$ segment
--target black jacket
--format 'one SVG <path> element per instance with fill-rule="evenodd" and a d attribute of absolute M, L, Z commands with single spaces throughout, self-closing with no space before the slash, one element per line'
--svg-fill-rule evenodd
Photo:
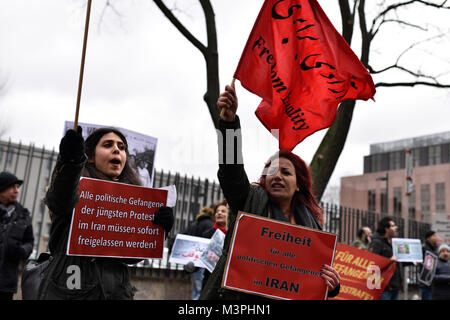
<path fill-rule="evenodd" d="M 378 233 L 376 232 L 372 238 L 372 240 L 369 246 L 369 251 L 382 256 L 389 259 L 393 256 L 393 250 L 392 245 L 388 242 L 387 238 L 383 237 Z M 402 281 L 401 266 L 398 262 L 396 269 L 388 285 L 386 286 L 385 290 L 402 290 Z"/>
<path fill-rule="evenodd" d="M 241 154 L 241 150 L 237 147 L 240 143 L 234 144 L 234 164 L 226 164 L 227 152 L 233 151 L 226 147 L 229 146 L 225 130 L 228 129 L 236 130 L 240 128 L 239 118 L 236 115 L 236 121 L 230 122 L 219 120 L 219 127 L 225 140 L 219 147 L 223 145 L 223 150 L 219 150 L 220 160 L 218 175 L 219 182 L 230 207 L 229 216 L 229 223 L 228 230 L 233 230 L 238 211 L 243 211 L 283 221 L 287 221 L 282 211 L 271 203 L 267 193 L 262 187 L 250 184 L 241 160 L 239 165 L 238 158 L 242 159 Z M 214 270 L 202 291 L 200 300 L 223 299 L 237 300 L 252 299 L 261 299 L 261 297 L 244 293 L 221 288 L 221 284 L 231 240 L 232 232 L 227 232 L 224 243 L 222 254 Z M 320 225 L 313 214 L 302 205 L 294 209 L 294 216 L 297 224 L 317 229 L 321 229 Z M 329 292 L 328 296 L 331 297 L 335 296 L 339 293 L 340 285 L 333 292 Z M 240 139 L 239 131 L 235 131 L 237 139 Z"/>
<path fill-rule="evenodd" d="M 423 256 L 425 259 L 425 255 L 426 251 L 429 251 L 433 253 L 434 254 L 438 255 L 437 252 L 438 247 L 434 246 L 427 241 L 425 239 L 424 245 L 423 243 L 422 250 Z M 426 286 L 426 285 L 420 282 L 420 287 L 425 288 L 431 288 L 431 284 L 430 286 Z M 423 270 L 423 265 L 422 268 Z"/>
<path fill-rule="evenodd" d="M 450 261 L 446 261 L 438 257 L 437 262 L 435 276 L 434 276 L 431 287 L 432 291 L 432 300 L 450 300 Z"/>
<path fill-rule="evenodd" d="M 51 183 L 46 195 L 46 203 L 49 209 L 52 220 L 49 243 L 50 252 L 53 257 L 39 289 L 39 299 L 60 300 L 78 299 L 89 300 L 131 300 L 134 295 L 134 289 L 130 282 L 128 267 L 125 263 L 127 259 L 107 258 L 95 258 L 83 256 L 66 256 L 67 245 L 73 209 L 78 201 L 78 187 L 85 159 L 80 163 L 64 162 L 59 157 L 52 176 Z M 68 284 L 78 270 L 81 277 L 80 282 L 80 288 L 69 288 Z M 129 259 L 129 261 L 134 263 L 138 261 Z M 78 269 L 74 269 L 75 265 Z"/>
<path fill-rule="evenodd" d="M 29 211 L 17 202 L 13 203 L 14 210 L 8 215 L 4 209 L 0 208 L 0 292 L 6 292 L 13 293 L 17 292 L 18 269 L 20 261 L 28 258 L 33 249 L 34 239 L 32 225 Z"/>

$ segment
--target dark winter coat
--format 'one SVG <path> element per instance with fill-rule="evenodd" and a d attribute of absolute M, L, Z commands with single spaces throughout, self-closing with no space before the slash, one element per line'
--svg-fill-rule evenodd
<path fill-rule="evenodd" d="M 268 194 L 265 189 L 259 186 L 250 184 L 245 171 L 243 164 L 226 164 L 224 160 L 219 165 L 218 178 L 225 197 L 230 207 L 229 216 L 229 223 L 228 230 L 233 230 L 238 211 L 242 211 L 287 222 L 286 218 L 282 211 L 276 206 L 270 202 Z M 200 298 L 201 300 L 222 299 L 233 300 L 256 299 L 261 299 L 261 297 L 244 293 L 221 288 L 222 278 L 229 250 L 232 232 L 227 232 L 224 243 L 222 254 L 214 270 L 202 291 Z M 304 206 L 295 207 L 294 213 L 295 221 L 299 225 L 321 230 L 321 227 L 315 216 Z M 224 139 L 223 150 L 219 150 L 220 158 L 226 159 L 227 145 L 225 129 L 231 129 L 236 130 L 240 128 L 239 118 L 236 115 L 236 121 L 230 122 L 219 120 L 219 128 Z M 235 145 L 234 155 L 235 155 L 234 163 L 238 163 L 236 158 L 241 157 L 241 150 L 236 147 L 239 143 Z M 329 297 L 335 296 L 339 293 L 340 285 L 333 292 L 329 292 Z"/>
<path fill-rule="evenodd" d="M 214 223 L 211 218 L 208 214 L 205 214 L 198 216 L 196 220 L 191 223 L 186 229 L 179 233 L 198 237 L 205 237 L 204 234 L 205 232 L 213 227 Z"/>
<path fill-rule="evenodd" d="M 29 211 L 17 202 L 12 204 L 13 210 L 9 216 L 3 208 L 0 208 L 0 291 L 3 292 L 13 293 L 17 292 L 18 270 L 19 264 L 21 260 L 26 260 L 32 252 L 34 241 L 31 219 Z"/>
<path fill-rule="evenodd" d="M 138 260 L 110 258 L 96 258 L 81 256 L 66 256 L 67 245 L 73 209 L 78 201 L 78 187 L 85 160 L 80 163 L 64 162 L 59 158 L 53 173 L 51 183 L 46 196 L 46 203 L 49 208 L 52 221 L 49 244 L 50 253 L 53 257 L 39 289 L 39 299 L 58 300 L 62 299 L 105 300 L 128 300 L 133 299 L 134 289 L 130 282 L 129 272 L 126 263 L 134 263 Z M 76 272 L 72 266 L 79 267 L 81 279 L 80 288 L 68 288 L 68 279 L 69 283 Z"/>
<path fill-rule="evenodd" d="M 372 240 L 369 246 L 369 251 L 382 256 L 389 259 L 393 256 L 393 250 L 392 246 L 385 237 L 381 236 L 377 231 L 372 238 Z M 394 291 L 392 290 L 402 290 L 402 277 L 400 264 L 398 264 L 394 273 L 389 283 L 384 290 Z"/>
<path fill-rule="evenodd" d="M 433 279 L 431 287 L 432 291 L 432 300 L 450 300 L 450 261 L 446 261 L 438 257 L 435 274 Z"/>

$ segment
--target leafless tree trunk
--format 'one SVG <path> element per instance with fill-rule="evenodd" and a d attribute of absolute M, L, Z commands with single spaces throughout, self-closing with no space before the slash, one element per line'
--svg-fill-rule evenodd
<path fill-rule="evenodd" d="M 205 60 L 206 64 L 207 88 L 203 98 L 206 103 L 213 122 L 215 127 L 218 128 L 218 123 L 219 115 L 216 103 L 220 93 L 219 76 L 219 69 L 217 45 L 217 37 L 215 19 L 215 14 L 210 1 L 208 0 L 199 0 L 204 13 L 207 32 L 207 45 L 202 44 L 175 16 L 171 10 L 166 6 L 162 0 L 153 0 L 154 2 L 163 13 L 180 32 L 183 36 L 193 44 L 202 54 Z"/>

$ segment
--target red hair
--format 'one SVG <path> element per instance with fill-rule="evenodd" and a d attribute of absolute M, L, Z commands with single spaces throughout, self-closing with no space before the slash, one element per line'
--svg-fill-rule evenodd
<path fill-rule="evenodd" d="M 281 157 L 285 158 L 291 161 L 295 168 L 297 183 L 299 190 L 294 193 L 292 201 L 292 209 L 302 204 L 312 213 L 322 225 L 324 221 L 323 215 L 323 211 L 313 194 L 312 187 L 312 181 L 309 168 L 301 158 L 290 151 L 282 149 L 269 158 L 265 165 L 265 169 L 269 167 L 272 161 Z M 265 189 L 266 175 L 264 171 L 259 179 L 258 184 Z"/>

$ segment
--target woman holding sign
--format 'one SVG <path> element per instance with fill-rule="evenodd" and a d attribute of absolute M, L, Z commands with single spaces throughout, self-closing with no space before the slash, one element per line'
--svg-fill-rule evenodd
<path fill-rule="evenodd" d="M 100 300 L 133 299 L 135 289 L 130 282 L 127 264 L 136 263 L 140 260 L 132 259 L 110 258 L 94 258 L 86 256 L 70 256 L 66 255 L 67 246 L 73 210 L 78 201 L 78 187 L 81 176 L 118 182 L 135 185 L 140 185 L 140 181 L 136 174 L 129 164 L 129 157 L 127 141 L 121 132 L 112 128 L 104 128 L 98 129 L 91 133 L 85 142 L 82 135 L 80 126 L 77 131 L 68 130 L 60 142 L 60 152 L 45 199 L 50 211 L 52 222 L 50 233 L 49 246 L 52 258 L 39 288 L 39 299 L 79 299 Z M 154 223 L 162 226 L 167 234 L 171 229 L 174 221 L 172 209 L 168 207 L 161 207 L 154 215 Z"/>
<path fill-rule="evenodd" d="M 218 177 L 222 189 L 230 207 L 230 224 L 229 229 L 233 228 L 238 210 L 290 223 L 321 230 L 321 223 L 323 223 L 323 213 L 312 193 L 312 184 L 309 170 L 304 161 L 290 151 L 281 150 L 269 159 L 265 166 L 262 176 L 257 184 L 250 184 L 244 169 L 240 147 L 240 142 L 234 141 L 241 139 L 239 118 L 236 114 L 238 101 L 234 87 L 226 86 L 225 90 L 220 96 L 217 103 L 220 112 L 219 129 L 224 143 L 219 144 L 219 166 Z M 244 299 L 247 294 L 221 288 L 221 283 L 231 240 L 231 231 L 226 236 L 223 250 L 223 254 L 202 293 L 201 299 Z M 336 296 L 340 289 L 340 276 L 331 266 L 323 265 L 320 276 L 326 284 L 328 289 L 328 297 Z M 254 295 L 247 298 L 254 298 Z"/>

